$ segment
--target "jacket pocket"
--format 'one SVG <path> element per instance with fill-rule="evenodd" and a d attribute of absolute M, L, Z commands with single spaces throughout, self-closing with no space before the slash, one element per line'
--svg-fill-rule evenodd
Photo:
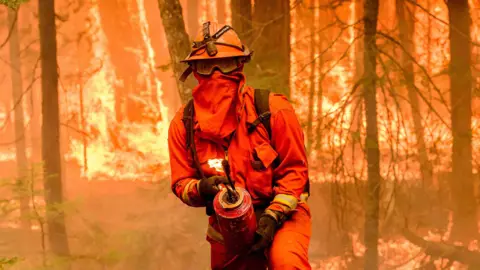
<path fill-rule="evenodd" d="M 252 169 L 259 171 L 263 171 L 270 167 L 274 160 L 277 158 L 278 154 L 272 147 L 269 143 L 264 143 L 260 145 L 255 147 L 253 153 Z"/>
<path fill-rule="evenodd" d="M 255 146 L 251 152 L 250 159 L 250 163 L 248 177 L 247 182 L 248 190 L 254 200 L 272 199 L 273 193 L 273 174 L 272 165 L 278 154 L 272 147 L 271 145 L 265 142 L 259 145 Z"/>

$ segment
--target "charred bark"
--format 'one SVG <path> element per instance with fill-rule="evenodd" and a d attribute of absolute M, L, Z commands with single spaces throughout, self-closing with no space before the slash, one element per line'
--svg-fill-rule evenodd
<path fill-rule="evenodd" d="M 432 165 L 428 158 L 424 134 L 424 128 L 421 121 L 421 116 L 418 96 L 416 92 L 415 83 L 413 62 L 410 57 L 414 55 L 414 45 L 413 41 L 414 25 L 414 20 L 412 11 L 408 9 L 405 0 L 396 0 L 396 8 L 399 25 L 399 35 L 400 41 L 405 50 L 402 50 L 401 60 L 408 93 L 408 97 L 413 120 L 417 145 L 418 157 L 423 178 L 425 184 L 428 187 L 432 186 L 432 180 L 433 170 Z"/>
<path fill-rule="evenodd" d="M 233 27 L 240 37 L 242 41 L 248 45 L 250 45 L 250 38 L 252 34 L 252 6 L 250 0 L 231 0 L 232 27 Z"/>
<path fill-rule="evenodd" d="M 22 75 L 21 71 L 20 52 L 20 47 L 17 18 L 18 10 L 8 9 L 8 21 L 11 26 L 11 30 L 9 42 L 10 48 L 11 76 L 12 86 L 12 95 L 13 99 L 15 120 L 14 122 L 17 171 L 17 180 L 20 202 L 20 214 L 21 224 L 23 229 L 30 229 L 31 221 L 30 223 L 28 185 L 26 175 L 27 175 L 28 163 L 26 155 L 26 134 L 24 124 L 23 93 Z"/>
<path fill-rule="evenodd" d="M 255 2 L 254 19 L 255 29 L 251 46 L 255 53 L 253 60 L 253 67 L 259 67 L 252 74 L 260 87 L 269 88 L 290 98 L 290 89 L 289 85 L 290 81 L 290 1 L 286 0 L 263 0 Z"/>
<path fill-rule="evenodd" d="M 363 119 L 363 111 L 362 96 L 361 91 L 356 90 L 354 95 L 353 110 L 353 115 L 351 130 L 352 148 L 351 155 L 352 167 L 356 168 L 355 164 L 359 158 L 365 154 L 361 148 L 360 136 Z M 360 83 L 362 79 L 364 67 L 363 66 L 363 59 L 364 47 L 360 37 L 364 35 L 364 31 L 363 24 L 359 23 L 355 28 L 355 38 L 358 39 L 355 43 L 354 50 L 355 48 L 355 76 L 355 84 L 359 85 L 359 89 L 361 89 L 361 85 Z M 355 22 L 362 22 L 364 13 L 363 9 L 364 7 L 364 0 L 355 0 Z"/>
<path fill-rule="evenodd" d="M 470 19 L 468 0 L 447 1 L 450 22 L 449 27 L 450 51 L 451 59 L 449 69 L 450 81 L 451 118 L 453 139 L 452 152 L 452 177 L 451 182 L 452 196 L 455 203 L 454 220 L 454 226 L 452 232 L 452 237 L 464 241 L 470 239 L 474 239 L 477 234 L 476 215 L 476 204 L 473 192 L 472 159 L 472 132 L 471 128 L 472 110 L 472 84 L 471 61 Z"/>
<path fill-rule="evenodd" d="M 65 224 L 65 214 L 61 206 L 63 199 L 61 172 L 60 141 L 59 114 L 58 91 L 57 52 L 54 0 L 43 0 L 38 5 L 40 40 L 41 76 L 42 98 L 42 156 L 44 163 L 44 188 L 46 205 L 48 210 L 46 220 L 48 227 L 48 237 L 51 248 L 54 254 L 64 257 L 70 255 Z"/>
<path fill-rule="evenodd" d="M 381 178 L 380 173 L 380 158 L 377 119 L 376 84 L 376 57 L 377 53 L 376 38 L 379 4 L 379 0 L 365 0 L 364 9 L 365 14 L 364 19 L 364 81 L 363 90 L 365 103 L 366 117 L 366 139 L 365 143 L 368 168 L 367 192 L 366 197 L 365 224 L 365 232 L 364 239 L 366 248 L 364 265 L 365 269 L 378 269 L 378 257 L 379 213 L 379 194 Z"/>
<path fill-rule="evenodd" d="M 185 104 L 191 97 L 192 84 L 190 83 L 183 84 L 179 79 L 185 68 L 185 64 L 179 63 L 190 53 L 190 44 L 188 36 L 186 32 L 182 12 L 182 8 L 178 0 L 158 0 L 159 8 L 167 39 L 171 62 L 176 80 L 178 91 L 183 104 Z"/>

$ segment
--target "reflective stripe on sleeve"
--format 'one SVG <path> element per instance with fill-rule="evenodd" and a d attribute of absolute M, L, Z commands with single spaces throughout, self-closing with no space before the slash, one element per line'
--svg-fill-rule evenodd
<path fill-rule="evenodd" d="M 289 211 L 296 209 L 298 201 L 293 195 L 281 194 L 279 194 L 275 196 L 272 202 L 273 203 L 277 203 L 288 207 L 289 209 Z"/>
<path fill-rule="evenodd" d="M 196 182 L 196 180 L 193 180 L 189 181 L 183 190 L 182 195 L 182 201 L 185 203 L 190 205 L 191 204 L 189 196 L 189 191 L 190 193 L 191 189 L 195 187 L 194 185 Z"/>

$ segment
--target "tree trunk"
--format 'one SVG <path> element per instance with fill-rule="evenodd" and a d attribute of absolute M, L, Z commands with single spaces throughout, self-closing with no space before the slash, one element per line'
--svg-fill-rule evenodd
<path fill-rule="evenodd" d="M 217 20 L 219 24 L 225 24 L 226 20 L 226 5 L 225 0 L 217 0 Z"/>
<path fill-rule="evenodd" d="M 433 171 L 432 165 L 428 158 L 424 135 L 424 128 L 421 122 L 421 116 L 418 96 L 416 92 L 413 61 L 409 58 L 414 56 L 414 45 L 413 41 L 414 27 L 414 23 L 413 12 L 407 8 L 405 0 L 396 0 L 396 8 L 400 31 L 399 35 L 400 41 L 405 50 L 406 51 L 402 51 L 401 61 L 407 86 L 408 96 L 412 114 L 416 138 L 418 155 L 423 180 L 427 187 L 431 187 Z"/>
<path fill-rule="evenodd" d="M 108 41 L 108 48 L 112 63 L 115 68 L 115 73 L 117 77 L 121 82 L 115 86 L 115 106 L 116 118 L 119 123 L 125 120 L 137 122 L 141 120 L 143 108 L 131 97 L 134 95 L 140 94 L 138 89 L 146 89 L 146 85 L 139 85 L 138 80 L 141 74 L 141 70 L 138 61 L 138 54 L 137 50 L 143 46 L 141 45 L 142 37 L 138 23 L 131 22 L 136 17 L 131 14 L 138 14 L 138 10 L 134 0 L 112 0 L 108 1 L 97 1 L 100 14 L 102 26 Z"/>
<path fill-rule="evenodd" d="M 250 45 L 250 38 L 252 34 L 252 9 L 251 0 L 231 0 L 232 26 L 238 34 L 243 42 L 248 46 Z"/>
<path fill-rule="evenodd" d="M 257 28 L 251 46 L 255 53 L 252 67 L 258 67 L 258 69 L 252 72 L 254 80 L 258 80 L 259 87 L 268 88 L 272 89 L 279 93 L 283 94 L 290 98 L 290 31 L 290 0 L 263 0 L 255 2 L 254 19 Z"/>
<path fill-rule="evenodd" d="M 191 97 L 191 92 L 193 83 L 189 83 L 183 84 L 179 79 L 186 66 L 179 61 L 183 60 L 190 53 L 190 44 L 188 36 L 186 32 L 182 12 L 182 8 L 178 0 L 158 0 L 159 8 L 167 39 L 171 62 L 176 80 L 179 94 L 184 105 Z"/>
<path fill-rule="evenodd" d="M 351 134 L 352 144 L 351 159 L 353 171 L 357 168 L 356 164 L 364 154 L 360 141 L 361 139 L 361 131 L 363 119 L 363 105 L 361 101 L 362 96 L 361 91 L 362 88 L 360 84 L 354 95 L 354 100 L 352 103 L 352 118 Z M 364 48 L 361 37 L 364 33 L 363 24 L 359 24 L 354 31 L 356 40 L 354 48 L 355 50 L 355 74 L 354 81 L 356 85 L 361 81 L 363 74 L 364 67 L 363 66 L 363 58 Z M 354 22 L 363 21 L 363 16 L 364 0 L 355 0 L 355 18 Z"/>
<path fill-rule="evenodd" d="M 12 94 L 14 107 L 15 123 L 14 121 L 15 131 L 16 163 L 17 163 L 17 184 L 19 189 L 20 217 L 22 229 L 30 229 L 31 222 L 30 222 L 28 185 L 26 176 L 27 174 L 28 165 L 26 154 L 26 134 L 24 124 L 24 120 L 23 99 L 22 95 L 23 91 L 21 67 L 20 58 L 20 49 L 17 18 L 18 10 L 8 9 L 8 25 L 13 25 L 11 28 L 11 32 L 9 41 L 10 49 L 11 75 L 12 85 Z"/>
<path fill-rule="evenodd" d="M 26 104 L 26 108 L 31 118 L 28 126 L 30 130 L 30 137 L 31 149 L 30 164 L 33 174 L 37 174 L 39 169 L 42 158 L 41 141 L 41 91 L 39 83 L 35 82 L 38 77 L 39 68 L 38 55 L 38 51 L 34 50 L 34 51 L 25 52 L 23 56 L 25 60 L 23 67 L 23 74 L 27 77 L 23 79 L 30 83 L 34 82 L 24 97 L 27 101 Z M 38 38 L 37 19 L 33 14 L 32 9 L 37 8 L 32 5 L 25 5 L 19 10 L 20 18 L 19 26 L 21 25 L 20 31 L 31 33 L 26 36 L 34 35 L 36 39 Z M 29 41 L 21 44 L 21 46 L 26 46 L 30 45 Z M 32 69 L 36 66 L 36 72 L 32 72 Z"/>
<path fill-rule="evenodd" d="M 327 29 L 324 29 L 331 21 L 330 10 L 326 10 L 319 9 L 319 20 L 317 29 L 323 29 L 319 34 L 319 41 L 317 45 L 318 47 L 317 51 L 320 54 L 317 65 L 318 73 L 320 76 L 318 84 L 319 89 L 317 95 L 317 108 L 318 114 L 317 119 L 316 138 L 315 149 L 320 150 L 322 146 L 322 140 L 323 118 L 323 90 L 324 76 L 323 72 L 325 62 L 324 59 L 329 57 L 324 57 L 329 54 L 325 51 L 332 39 L 332 34 L 331 28 Z M 319 0 L 319 6 L 328 4 L 328 0 Z"/>
<path fill-rule="evenodd" d="M 187 17 L 188 31 L 189 34 L 193 39 L 199 29 L 199 24 L 198 17 L 199 12 L 198 8 L 199 4 L 198 0 L 188 0 L 187 5 L 187 11 L 188 19 Z"/>
<path fill-rule="evenodd" d="M 364 19 L 364 29 L 365 33 L 364 40 L 364 93 L 366 116 L 366 139 L 365 143 L 368 168 L 367 192 L 365 218 L 365 234 L 364 239 L 366 248 L 365 257 L 365 269 L 378 269 L 378 237 L 379 233 L 378 229 L 379 225 L 379 194 L 381 177 L 380 174 L 380 156 L 378 136 L 377 117 L 376 86 L 376 57 L 377 53 L 376 42 L 376 31 L 378 18 L 379 0 L 365 0 L 364 9 L 365 14 Z"/>
<path fill-rule="evenodd" d="M 42 156 L 44 163 L 45 176 L 44 177 L 45 199 L 48 211 L 46 220 L 48 227 L 48 239 L 53 253 L 59 256 L 69 256 L 70 254 L 65 223 L 65 214 L 61 205 L 63 201 L 61 171 L 60 150 L 58 84 L 57 59 L 56 31 L 54 5 L 54 0 L 40 0 L 38 6 L 40 41 L 41 76 L 42 96 Z"/>
<path fill-rule="evenodd" d="M 472 161 L 472 132 L 471 128 L 472 110 L 472 88 L 471 55 L 470 26 L 471 20 L 469 12 L 468 0 L 447 1 L 448 6 L 450 26 L 449 32 L 451 61 L 450 62 L 450 81 L 451 117 L 453 139 L 452 154 L 452 172 L 451 183 L 453 199 L 456 205 L 454 213 L 454 226 L 452 232 L 452 238 L 464 241 L 470 239 L 474 239 L 477 234 L 476 215 L 476 204 L 473 192 Z"/>
<path fill-rule="evenodd" d="M 306 132 L 307 134 L 307 154 L 311 153 L 311 151 L 313 140 L 313 116 L 315 89 L 316 84 L 315 80 L 316 62 L 315 53 L 317 48 L 315 38 L 316 34 L 316 29 L 315 25 L 316 25 L 315 13 L 316 1 L 312 0 L 311 3 L 311 14 L 310 37 L 310 57 L 311 61 L 310 66 L 311 70 L 310 71 L 310 86 L 308 104 L 307 130 Z"/>

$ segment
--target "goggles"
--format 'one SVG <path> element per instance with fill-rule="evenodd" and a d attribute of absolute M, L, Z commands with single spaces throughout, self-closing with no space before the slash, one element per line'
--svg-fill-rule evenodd
<path fill-rule="evenodd" d="M 219 69 L 222 73 L 227 74 L 239 68 L 245 61 L 240 58 L 217 58 L 215 59 L 193 61 L 190 63 L 191 69 L 201 75 L 211 75 L 215 69 Z"/>

